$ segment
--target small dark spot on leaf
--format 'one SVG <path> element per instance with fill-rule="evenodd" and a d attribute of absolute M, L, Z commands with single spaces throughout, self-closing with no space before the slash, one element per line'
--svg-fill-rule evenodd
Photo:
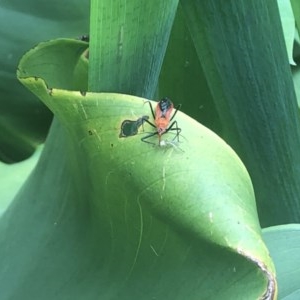
<path fill-rule="evenodd" d="M 34 78 L 36 82 L 37 81 L 38 81 L 39 78 L 35 76 Z"/>
<path fill-rule="evenodd" d="M 80 91 L 80 92 L 82 96 L 86 96 L 86 91 Z"/>
<path fill-rule="evenodd" d="M 110 147 L 113 148 L 114 146 L 113 142 L 112 144 L 111 142 Z"/>
<path fill-rule="evenodd" d="M 93 135 L 93 134 L 92 130 L 88 130 L 89 135 Z"/>

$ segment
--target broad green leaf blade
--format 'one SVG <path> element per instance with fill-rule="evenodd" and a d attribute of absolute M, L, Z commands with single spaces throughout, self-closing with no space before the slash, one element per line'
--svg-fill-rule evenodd
<path fill-rule="evenodd" d="M 54 28 L 48 32 L 44 32 L 44 35 L 49 35 L 52 31 L 52 33 L 56 33 L 63 28 L 63 23 L 67 28 L 68 32 L 72 26 L 69 25 L 73 23 L 73 31 L 74 30 L 78 30 L 80 27 L 85 29 L 88 24 L 89 2 L 88 0 L 65 0 L 64 2 L 58 1 L 52 1 L 51 3 L 46 1 L 42 2 L 38 2 L 35 0 L 28 0 L 25 2 L 17 0 L 1 0 L 1 8 L 4 8 L 10 11 L 22 13 L 25 16 L 30 16 L 35 17 L 40 19 L 41 25 L 43 25 L 50 20 L 50 21 L 54 22 L 58 22 L 58 26 L 54 29 Z M 42 33 L 41 31 L 39 38 L 43 37 Z M 29 36 L 30 39 L 34 37 Z"/>
<path fill-rule="evenodd" d="M 179 143 L 170 141 L 174 136 L 171 132 L 163 137 L 167 145 L 159 147 L 155 135 L 152 140 L 156 145 L 142 143 L 140 138 L 153 129 L 148 124 L 144 124 L 145 134 L 140 130 L 139 134 L 125 138 L 120 138 L 121 123 L 125 120 L 133 120 L 151 113 L 145 99 L 126 95 L 103 93 L 83 93 L 46 87 L 51 85 L 27 71 L 31 58 L 35 63 L 43 49 L 36 49 L 27 53 L 19 68 L 19 79 L 51 109 L 58 119 L 47 144 L 43 159 L 26 188 L 2 221 L 10 224 L 5 230 L 17 232 L 16 245 L 22 241 L 18 238 L 28 226 L 25 215 L 21 228 L 11 222 L 15 213 L 26 214 L 22 209 L 24 200 L 30 208 L 37 198 L 28 197 L 39 186 L 43 191 L 39 205 L 36 209 L 37 222 L 43 224 L 33 240 L 44 246 L 45 235 L 50 237 L 47 244 L 54 245 L 50 252 L 46 247 L 29 246 L 29 253 L 36 253 L 36 257 L 48 256 L 52 268 L 37 264 L 28 271 L 24 268 L 24 277 L 31 278 L 41 272 L 47 278 L 51 278 L 51 287 L 48 294 L 50 300 L 59 288 L 61 295 L 69 295 L 73 299 L 100 297 L 112 299 L 182 299 L 217 298 L 232 299 L 233 295 L 241 299 L 245 296 L 245 289 L 250 300 L 264 295 L 267 300 L 276 294 L 274 268 L 260 234 L 252 186 L 247 171 L 232 149 L 212 132 L 182 113 L 176 114 L 176 119 L 182 130 Z M 27 288 L 27 295 L 38 295 L 44 282 L 40 276 L 37 284 Z M 70 277 L 70 270 L 60 270 L 62 260 L 75 275 Z M 23 285 L 13 293 L 20 293 L 28 282 L 21 276 Z M 63 230 L 55 230 L 56 225 L 57 213 Z M 9 260 L 10 270 L 16 270 L 15 260 Z M 51 254 L 58 247 L 61 254 L 57 258 Z M 44 177 L 39 173 L 48 170 Z M 3 250 L 2 257 L 9 254 Z M 48 212 L 45 220 L 45 206 Z M 7 296 L 13 292 L 8 289 Z M 56 77 L 53 73 L 52 84 Z M 22 259 L 26 261 L 26 252 Z M 60 285 L 67 281 L 67 285 Z"/>
<path fill-rule="evenodd" d="M 125 5 L 123 1 L 107 1 L 91 0 L 90 47 L 89 91 L 100 92 L 115 92 L 136 95 L 146 97 L 153 97 L 156 87 L 162 62 L 179 0 L 143 0 L 127 1 Z"/>
<path fill-rule="evenodd" d="M 220 118 L 225 140 L 232 146 L 242 159 L 250 173 L 254 186 L 260 220 L 263 227 L 268 225 L 295 222 L 300 221 L 300 204 L 298 195 L 300 194 L 300 157 L 299 153 L 300 145 L 300 122 L 290 68 L 287 62 L 287 58 L 277 4 L 276 0 L 268 1 L 241 0 L 238 4 L 234 1 L 215 1 L 184 0 L 181 4 L 186 14 L 186 19 L 200 60 L 217 108 Z"/>
<path fill-rule="evenodd" d="M 279 299 L 286 300 L 299 299 L 300 285 L 299 279 L 300 277 L 300 267 L 299 263 L 300 259 L 300 224 L 290 224 L 286 225 L 276 226 L 263 229 L 263 237 L 270 251 L 271 256 L 276 266 L 279 290 Z"/>
<path fill-rule="evenodd" d="M 249 299 L 257 298 L 264 291 L 266 282 L 254 264 L 249 262 L 241 256 L 194 238 L 192 233 L 176 226 L 169 220 L 151 212 L 142 193 L 132 196 L 129 187 L 136 183 L 136 172 L 128 175 L 117 182 L 108 174 L 99 173 L 97 161 L 100 153 L 95 153 L 94 159 L 89 162 L 85 152 L 86 147 L 78 148 L 78 141 L 70 140 L 70 135 L 55 122 L 38 166 L 16 199 L 13 205 L 0 221 L 0 242 L 6 246 L 0 248 L 0 253 L 6 267 L 0 271 L 0 283 L 2 299 L 83 299 L 158 299 L 232 299 L 232 293 L 240 299 L 245 299 L 245 288 L 250 287 L 246 294 Z M 102 178 L 107 175 L 109 185 L 106 189 L 102 184 Z M 193 226 L 197 228 L 196 219 Z M 112 184 L 114 189 L 109 191 Z"/>
<path fill-rule="evenodd" d="M 277 0 L 283 31 L 286 47 L 290 65 L 296 65 L 293 58 L 293 49 L 295 33 L 295 21 L 291 4 L 290 0 Z"/>

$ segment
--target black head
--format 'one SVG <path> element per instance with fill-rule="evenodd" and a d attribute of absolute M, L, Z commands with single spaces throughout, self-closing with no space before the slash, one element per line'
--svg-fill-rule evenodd
<path fill-rule="evenodd" d="M 166 97 L 162 98 L 159 102 L 159 107 L 163 115 L 170 109 L 173 105 L 172 101 L 169 98 Z"/>

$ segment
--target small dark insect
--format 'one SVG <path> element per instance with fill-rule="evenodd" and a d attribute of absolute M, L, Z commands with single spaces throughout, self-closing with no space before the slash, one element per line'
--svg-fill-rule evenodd
<path fill-rule="evenodd" d="M 143 123 L 149 119 L 149 117 L 147 116 L 143 116 L 141 117 L 134 121 L 135 120 L 124 120 L 121 125 L 121 131 L 119 135 L 119 137 L 127 137 L 136 135 L 140 126 L 143 126 Z"/>
<path fill-rule="evenodd" d="M 80 40 L 85 42 L 89 42 L 89 35 L 87 34 L 88 35 L 83 35 L 79 37 Z"/>
<path fill-rule="evenodd" d="M 179 142 L 179 134 L 181 130 L 177 125 L 177 120 L 173 121 L 170 125 L 170 123 L 174 118 L 177 112 L 181 106 L 181 104 L 178 105 L 173 115 L 172 114 L 174 107 L 174 106 L 171 100 L 167 98 L 162 98 L 158 103 L 156 107 L 154 112 L 151 102 L 147 102 L 149 103 L 152 114 L 154 120 L 154 124 L 149 121 L 145 119 L 144 121 L 151 125 L 152 127 L 157 128 L 155 132 L 149 134 L 141 139 L 144 142 L 154 144 L 145 140 L 157 134 L 158 135 L 159 145 L 161 145 L 161 139 L 162 135 L 172 130 L 172 131 L 175 130 L 177 139 Z"/>

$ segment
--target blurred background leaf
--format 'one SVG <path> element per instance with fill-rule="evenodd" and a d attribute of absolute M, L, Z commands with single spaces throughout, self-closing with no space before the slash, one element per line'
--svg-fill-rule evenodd
<path fill-rule="evenodd" d="M 295 65 L 295 63 L 293 57 L 293 49 L 295 34 L 295 21 L 293 12 L 290 0 L 277 0 L 278 6 L 279 6 L 279 10 L 284 37 L 288 56 L 289 62 L 291 65 Z"/>
<path fill-rule="evenodd" d="M 300 284 L 299 280 L 300 276 L 300 268 L 299 264 L 300 258 L 300 224 L 289 224 L 283 225 L 263 229 L 263 237 L 270 251 L 271 256 L 276 266 L 277 271 L 278 289 L 279 291 L 278 298 L 282 300 L 294 300 L 299 299 L 300 293 Z"/>
<path fill-rule="evenodd" d="M 18 62 L 25 51 L 33 47 L 41 41 L 61 37 L 70 37 L 77 38 L 89 32 L 89 0 L 48 1 L 26 1 L 14 0 L 12 1 L 2 0 L 0 4 L 0 33 L 1 37 L 0 58 L 0 160 L 7 163 L 11 163 L 23 160 L 31 155 L 39 144 L 43 142 L 47 134 L 52 119 L 52 115 L 48 109 L 35 97 L 23 88 L 17 80 L 15 74 Z"/>
<path fill-rule="evenodd" d="M 300 126 L 297 105 L 290 68 L 288 64 L 287 53 L 277 4 L 277 0 L 267 1 L 250 1 L 246 0 L 238 3 L 230 1 L 226 4 L 216 1 L 209 1 L 188 0 L 181 2 L 192 37 L 220 118 L 222 129 L 222 137 L 233 147 L 247 167 L 253 182 L 261 225 L 268 226 L 300 221 L 299 201 L 300 156 L 299 152 L 300 144 L 299 132 Z"/>
<path fill-rule="evenodd" d="M 179 5 L 172 29 L 171 34 L 159 79 L 159 82 L 156 99 L 160 99 L 166 96 L 170 97 L 176 104 L 182 103 L 181 110 L 197 120 L 218 134 L 221 134 L 221 126 L 219 117 L 201 65 L 197 55 L 196 50 L 189 31 L 187 27 L 181 5 Z"/>
<path fill-rule="evenodd" d="M 1 178 L 0 191 L 0 217 L 5 211 L 20 189 L 34 168 L 40 156 L 42 150 L 42 146 L 40 146 L 31 157 L 21 162 L 10 165 L 0 162 L 0 174 L 2 174 Z"/>

